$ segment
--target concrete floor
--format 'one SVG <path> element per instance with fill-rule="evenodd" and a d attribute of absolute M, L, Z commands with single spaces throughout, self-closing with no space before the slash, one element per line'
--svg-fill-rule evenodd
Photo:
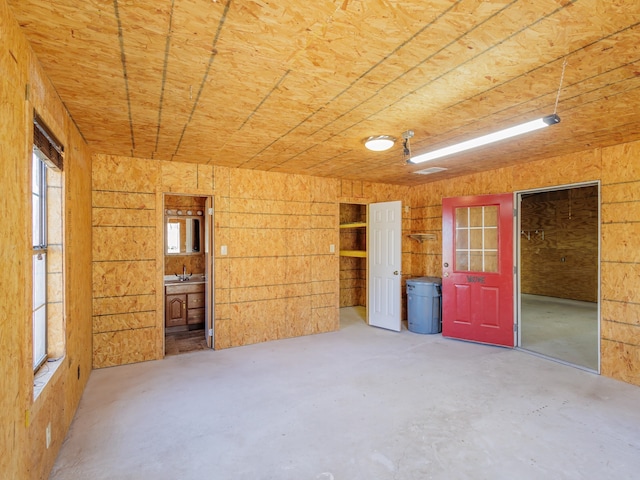
<path fill-rule="evenodd" d="M 521 294 L 521 348 L 598 372 L 599 362 L 598 339 L 599 335 L 598 324 L 598 308 L 597 303 L 555 298 L 544 296 Z"/>
<path fill-rule="evenodd" d="M 640 388 L 519 351 L 444 339 L 439 335 L 422 335 L 403 330 L 400 334 L 366 326 L 360 317 L 362 309 L 344 309 L 341 331 L 225 350 L 192 352 L 157 361 L 94 371 L 50 478 L 55 480 L 92 479 L 248 479 L 301 480 L 444 479 L 637 479 L 640 471 Z"/>

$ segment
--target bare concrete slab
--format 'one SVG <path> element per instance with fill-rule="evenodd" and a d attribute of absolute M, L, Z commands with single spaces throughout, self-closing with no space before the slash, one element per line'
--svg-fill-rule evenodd
<path fill-rule="evenodd" d="M 73 423 L 50 478 L 54 480 L 91 479 L 276 479 L 280 480 L 463 479 L 636 479 L 640 470 L 640 388 L 518 351 L 445 339 L 438 335 L 420 335 L 404 330 L 398 334 L 365 326 L 356 309 L 343 309 L 343 328 L 338 332 L 219 351 L 202 351 L 170 357 L 165 360 L 93 371 Z"/>

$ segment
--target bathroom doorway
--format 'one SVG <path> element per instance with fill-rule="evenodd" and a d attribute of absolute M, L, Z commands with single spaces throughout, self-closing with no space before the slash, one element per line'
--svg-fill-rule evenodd
<path fill-rule="evenodd" d="M 517 243 L 518 279 L 518 346 L 524 350 L 590 371 L 599 372 L 600 345 L 599 304 L 599 183 L 590 183 L 517 193 L 519 236 Z"/>
<path fill-rule="evenodd" d="M 165 194 L 164 199 L 164 321 L 165 355 L 171 355 L 212 348 L 213 344 L 213 329 L 212 262 L 211 247 L 212 201 L 211 197 L 176 194 Z"/>

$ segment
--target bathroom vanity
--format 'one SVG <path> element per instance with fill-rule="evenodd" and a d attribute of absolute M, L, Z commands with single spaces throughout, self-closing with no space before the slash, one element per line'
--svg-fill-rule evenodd
<path fill-rule="evenodd" d="M 196 280 L 190 279 L 183 282 L 173 281 L 165 283 L 165 327 L 169 330 L 175 331 L 199 328 L 203 328 L 205 317 L 205 284 L 204 280 Z"/>

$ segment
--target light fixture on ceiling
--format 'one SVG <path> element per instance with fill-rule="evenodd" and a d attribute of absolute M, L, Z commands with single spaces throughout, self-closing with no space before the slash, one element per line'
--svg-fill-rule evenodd
<path fill-rule="evenodd" d="M 393 146 L 397 138 L 387 135 L 379 135 L 377 136 L 371 136 L 365 139 L 364 143 L 366 148 L 373 151 L 383 151 L 387 150 Z"/>
<path fill-rule="evenodd" d="M 495 132 L 469 140 L 446 147 L 412 157 L 408 161 L 408 163 L 416 164 L 450 155 L 471 149 L 530 132 L 556 124 L 560 122 L 560 117 L 555 113 L 544 117 Z"/>

